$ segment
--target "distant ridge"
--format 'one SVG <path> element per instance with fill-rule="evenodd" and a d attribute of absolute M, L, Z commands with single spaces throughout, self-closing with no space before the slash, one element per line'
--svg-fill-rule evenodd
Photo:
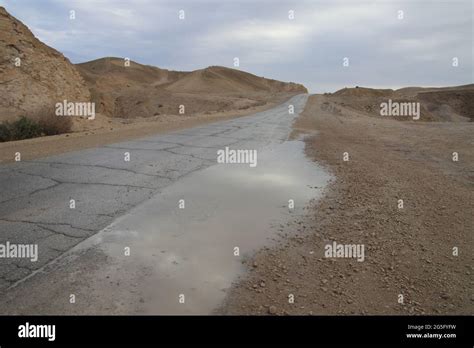
<path fill-rule="evenodd" d="M 445 87 L 406 87 L 395 90 L 389 89 L 379 89 L 360 87 L 341 89 L 329 95 L 341 104 L 374 116 L 379 116 L 380 107 L 380 103 L 391 99 L 395 101 L 406 102 L 419 102 L 421 110 L 421 120 L 428 121 L 470 121 L 474 120 L 474 84 Z M 408 118 L 400 118 L 400 120 L 405 120 Z"/>

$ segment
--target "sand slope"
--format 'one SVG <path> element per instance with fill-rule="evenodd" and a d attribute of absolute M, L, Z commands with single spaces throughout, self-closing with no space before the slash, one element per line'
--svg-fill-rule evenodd
<path fill-rule="evenodd" d="M 45 106 L 51 106 L 65 99 L 69 101 L 85 102 L 90 100 L 89 91 L 80 75 L 73 64 L 59 52 L 39 41 L 26 26 L 9 14 L 4 8 L 0 6 L 0 121 L 10 120 L 22 115 L 27 116 L 36 112 Z M 19 67 L 14 63 L 20 63 Z"/>
<path fill-rule="evenodd" d="M 97 111 L 107 116 L 130 117 L 134 117 L 130 111 L 137 110 L 135 117 L 142 116 L 152 116 L 156 113 L 141 105 L 144 99 L 149 98 L 161 99 L 154 92 L 159 85 L 175 81 L 185 73 L 171 71 L 141 64 L 131 61 L 129 66 L 125 66 L 125 60 L 120 58 L 107 57 L 76 65 L 77 68 L 89 87 L 93 100 L 96 104 Z M 157 109 L 160 103 L 156 103 Z"/>
<path fill-rule="evenodd" d="M 177 81 L 166 87 L 166 89 L 174 92 L 197 93 L 211 93 L 222 94 L 258 92 L 269 92 L 271 93 L 284 92 L 307 93 L 306 88 L 299 84 L 291 83 L 287 83 L 256 76 L 252 74 L 238 70 L 219 66 L 213 66 L 207 68 L 195 71 L 188 74 Z"/>
<path fill-rule="evenodd" d="M 408 87 L 396 90 L 388 89 L 376 89 L 360 87 L 352 88 L 345 88 L 329 95 L 330 99 L 337 104 L 343 107 L 347 107 L 374 116 L 380 116 L 380 104 L 389 100 L 403 102 L 419 102 L 421 111 L 420 121 L 445 121 L 458 122 L 474 120 L 474 84 L 460 86 L 436 88 Z M 397 120 L 410 120 L 410 118 L 402 117 L 398 117 Z"/>
<path fill-rule="evenodd" d="M 90 88 L 92 96 L 98 107 L 99 112 L 108 116 L 131 119 L 164 115 L 179 115 L 180 105 L 184 105 L 184 113 L 193 115 L 202 113 L 206 114 L 234 110 L 239 110 L 264 104 L 273 96 L 280 93 L 306 93 L 306 88 L 301 85 L 262 78 L 245 72 L 223 67 L 211 67 L 191 72 L 178 72 L 140 64 L 135 62 L 130 62 L 130 66 L 126 66 L 124 59 L 108 57 L 76 65 Z"/>

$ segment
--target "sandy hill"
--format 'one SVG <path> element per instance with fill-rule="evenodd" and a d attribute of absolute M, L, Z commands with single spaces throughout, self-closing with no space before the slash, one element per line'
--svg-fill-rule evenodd
<path fill-rule="evenodd" d="M 88 83 L 104 84 L 109 83 L 116 85 L 121 85 L 125 87 L 132 82 L 135 84 L 148 85 L 158 85 L 173 82 L 179 78 L 187 74 L 186 72 L 180 72 L 161 69 L 153 66 L 143 65 L 130 60 L 128 67 L 123 58 L 108 57 L 103 58 L 75 65 Z"/>
<path fill-rule="evenodd" d="M 75 65 L 90 89 L 92 100 L 96 103 L 96 107 L 99 112 L 108 116 L 125 117 L 129 118 L 150 116 L 157 115 L 166 111 L 161 109 L 163 105 L 162 99 L 169 97 L 169 93 L 158 87 L 173 82 L 186 74 L 185 72 L 177 72 L 141 64 L 131 61 L 129 66 L 125 66 L 125 60 L 121 58 L 107 57 L 84 63 Z M 148 99 L 154 99 L 153 103 Z"/>
<path fill-rule="evenodd" d="M 390 89 L 377 89 L 362 87 L 357 87 L 353 88 L 344 88 L 333 93 L 332 96 L 348 97 L 367 98 L 380 97 L 384 97 L 389 96 L 394 94 L 394 90 Z"/>
<path fill-rule="evenodd" d="M 474 84 L 467 84 L 469 85 L 465 85 L 446 87 L 407 87 L 395 90 L 399 95 L 414 96 L 418 94 L 418 93 L 435 92 L 454 92 L 462 90 L 474 90 Z"/>
<path fill-rule="evenodd" d="M 411 87 L 402 88 L 397 90 L 387 89 L 376 89 L 360 87 L 350 88 L 344 88 L 329 95 L 332 100 L 337 104 L 363 112 L 373 116 L 380 116 L 380 104 L 390 99 L 393 101 L 404 102 L 419 102 L 421 111 L 421 120 L 428 121 L 450 121 L 455 122 L 470 121 L 474 120 L 474 84 L 468 85 L 437 88 Z M 409 118 L 401 117 L 395 119 L 404 120 L 409 120 Z"/>
<path fill-rule="evenodd" d="M 89 101 L 90 96 L 89 91 L 83 80 L 73 64 L 59 52 L 39 41 L 26 26 L 9 14 L 4 8 L 0 6 L 0 121 L 10 120 L 22 115 L 27 116 L 37 113 L 46 106 L 53 108 L 56 103 L 64 100 L 84 102 Z"/>
<path fill-rule="evenodd" d="M 192 72 L 166 87 L 166 89 L 174 92 L 187 93 L 214 93 L 218 94 L 229 93 L 267 92 L 269 93 L 286 92 L 307 93 L 306 87 L 293 83 L 289 83 L 268 79 L 235 69 L 217 66 L 210 67 Z"/>
<path fill-rule="evenodd" d="M 185 116 L 203 115 L 242 110 L 265 105 L 275 100 L 294 94 L 307 92 L 305 86 L 263 78 L 238 70 L 215 66 L 192 72 L 171 71 L 130 61 L 128 65 L 123 58 L 109 57 L 74 65 L 60 53 L 36 39 L 28 28 L 0 6 L 0 122 L 12 120 L 22 116 L 37 118 L 41 114 L 52 114 L 51 122 L 60 122 L 54 115 L 54 105 L 64 100 L 75 102 L 95 102 L 96 119 L 92 122 L 72 116 L 73 130 L 90 129 L 105 127 L 112 122 L 108 117 L 125 118 L 129 119 L 180 115 L 180 106 L 185 105 Z M 44 112 L 47 106 L 52 112 Z M 15 66 L 18 58 L 21 65 Z"/>
<path fill-rule="evenodd" d="M 130 66 L 126 66 L 124 59 L 108 57 L 76 65 L 88 85 L 99 112 L 112 117 L 131 118 L 156 116 L 164 114 L 179 114 L 179 105 L 184 105 L 186 114 L 207 113 L 244 109 L 265 104 L 267 100 L 277 94 L 285 93 L 294 94 L 307 92 L 304 86 L 293 83 L 287 83 L 260 77 L 238 70 L 222 67 L 211 67 L 191 72 L 183 72 L 167 70 L 130 61 Z"/>

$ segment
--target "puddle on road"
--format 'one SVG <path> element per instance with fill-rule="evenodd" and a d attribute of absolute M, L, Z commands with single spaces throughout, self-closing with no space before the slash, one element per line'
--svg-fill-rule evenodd
<path fill-rule="evenodd" d="M 294 214 L 303 214 L 303 209 L 312 198 L 318 198 L 330 177 L 322 168 L 307 159 L 303 154 L 304 145 L 303 141 L 290 141 L 258 151 L 258 165 L 253 169 L 247 164 L 219 164 L 194 173 L 165 188 L 162 192 L 117 220 L 109 227 L 82 244 L 81 249 L 93 246 L 105 253 L 110 261 L 88 274 L 88 288 L 98 296 L 107 296 L 123 306 L 116 311 L 128 314 L 208 314 L 222 302 L 229 287 L 244 272 L 243 259 L 265 245 L 269 245 L 276 236 L 279 224 L 289 220 Z M 294 199 L 295 209 L 289 212 L 288 199 Z M 185 199 L 185 209 L 178 209 L 180 199 Z M 234 256 L 234 247 L 240 248 L 240 256 Z M 130 247 L 130 256 L 123 255 L 126 247 Z M 184 295 L 184 304 L 179 302 L 181 293 Z M 117 287 L 110 284 L 122 284 Z"/>

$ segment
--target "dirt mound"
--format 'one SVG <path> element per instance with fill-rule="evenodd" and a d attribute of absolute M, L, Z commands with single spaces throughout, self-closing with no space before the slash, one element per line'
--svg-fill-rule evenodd
<path fill-rule="evenodd" d="M 124 58 L 103 58 L 94 61 L 78 64 L 78 69 L 88 85 L 93 99 L 99 112 L 110 117 L 116 117 L 129 119 L 150 117 L 162 115 L 179 115 L 180 105 L 184 106 L 184 115 L 190 115 L 198 113 L 204 113 L 219 112 L 260 105 L 263 101 L 257 98 L 250 98 L 242 96 L 214 95 L 207 93 L 189 93 L 185 90 L 171 90 L 166 87 L 195 73 L 173 71 L 145 65 L 130 61 L 130 65 L 126 66 Z"/>
<path fill-rule="evenodd" d="M 419 99 L 421 103 L 425 105 L 430 112 L 436 115 L 443 120 L 450 121 L 458 119 L 462 121 L 461 117 L 467 118 L 472 122 L 474 119 L 474 85 L 471 85 L 465 88 L 462 86 L 458 88 L 450 88 L 431 91 L 423 91 L 417 94 L 417 99 Z"/>
<path fill-rule="evenodd" d="M 96 103 L 96 107 L 99 112 L 105 115 L 123 117 L 124 111 L 130 111 L 130 107 L 127 106 L 126 110 L 123 107 L 124 102 L 132 104 L 130 106 L 143 104 L 144 100 L 148 98 L 158 97 L 152 92 L 159 86 L 175 81 L 179 78 L 188 73 L 182 72 L 171 71 L 141 64 L 131 61 L 127 62 L 123 59 L 119 58 L 108 57 L 76 65 L 79 71 L 89 87 L 92 96 L 92 100 Z M 150 111 L 148 116 L 152 116 L 155 112 Z M 163 104 L 157 99 L 157 106 Z"/>
<path fill-rule="evenodd" d="M 452 87 L 436 88 L 408 87 L 396 90 L 386 89 L 376 89 L 359 87 L 342 89 L 334 93 L 328 95 L 330 100 L 336 105 L 349 108 L 369 115 L 383 117 L 380 113 L 381 109 L 381 104 L 389 101 L 401 103 L 420 103 L 420 121 L 437 121 L 460 122 L 474 120 L 474 85 L 465 85 Z M 413 118 L 401 116 L 400 117 L 393 117 L 398 120 L 410 120 Z"/>
<path fill-rule="evenodd" d="M 307 93 L 306 87 L 293 83 L 287 83 L 256 76 L 252 74 L 238 70 L 217 66 L 213 66 L 205 69 L 198 70 L 191 73 L 171 84 L 166 88 L 171 91 L 183 93 L 206 93 L 227 94 L 247 92 L 266 92 L 271 93 L 284 92 Z"/>
<path fill-rule="evenodd" d="M 20 116 L 28 116 L 36 113 L 46 107 L 53 108 L 56 103 L 66 100 L 76 102 L 88 102 L 90 98 L 89 91 L 73 64 L 59 52 L 39 41 L 26 26 L 9 14 L 4 8 L 0 6 L 0 122 L 14 119 Z"/>
<path fill-rule="evenodd" d="M 75 65 L 88 84 L 107 85 L 124 88 L 129 87 L 135 87 L 136 85 L 147 86 L 151 85 L 155 86 L 172 82 L 187 74 L 186 72 L 179 72 L 162 69 L 152 66 L 140 64 L 133 61 L 126 61 L 125 59 L 113 57 L 107 57 Z"/>
<path fill-rule="evenodd" d="M 103 58 L 94 61 L 78 64 L 78 69 L 88 85 L 93 99 L 99 112 L 111 117 L 131 118 L 142 118 L 163 115 L 180 115 L 180 107 L 184 106 L 184 115 L 191 115 L 201 113 L 207 114 L 212 113 L 246 109 L 252 107 L 263 105 L 272 97 L 280 93 L 306 93 L 306 89 L 300 85 L 262 78 L 242 71 L 220 67 L 211 67 L 191 72 L 171 71 L 141 64 L 131 61 L 128 67 L 125 60 L 120 58 Z"/>
<path fill-rule="evenodd" d="M 392 96 L 394 91 L 391 89 L 376 89 L 361 87 L 356 87 L 354 88 L 345 88 L 337 91 L 332 95 L 343 97 L 388 97 Z"/>

